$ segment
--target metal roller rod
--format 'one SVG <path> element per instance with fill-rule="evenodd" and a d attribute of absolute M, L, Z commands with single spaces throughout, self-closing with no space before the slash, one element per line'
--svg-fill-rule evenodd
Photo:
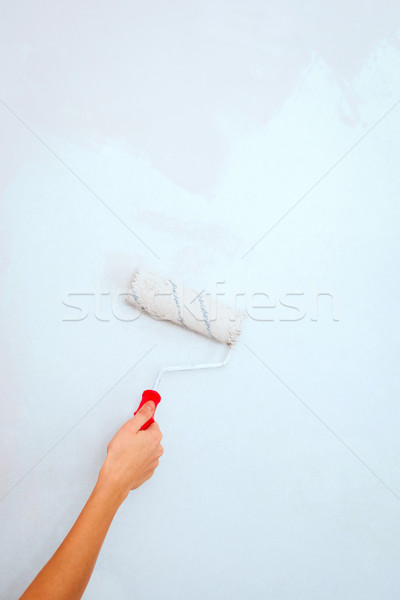
<path fill-rule="evenodd" d="M 153 389 L 157 391 L 162 377 L 164 373 L 169 372 L 173 372 L 191 370 L 206 369 L 217 368 L 225 366 L 229 361 L 231 357 L 233 348 L 230 345 L 228 348 L 228 352 L 225 358 L 222 362 L 211 363 L 205 364 L 200 364 L 180 366 L 166 367 L 160 369 L 158 373 L 154 384 Z"/>

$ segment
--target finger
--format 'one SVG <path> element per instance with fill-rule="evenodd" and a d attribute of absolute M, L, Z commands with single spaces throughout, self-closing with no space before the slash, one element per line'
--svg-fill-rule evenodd
<path fill-rule="evenodd" d="M 142 407 L 131 420 L 131 422 L 134 426 L 138 432 L 144 424 L 153 416 L 155 409 L 155 403 L 152 401 L 150 401 L 145 403 Z M 154 424 L 153 424 L 148 428 L 150 429 Z"/>
<path fill-rule="evenodd" d="M 153 422 L 147 429 L 147 431 L 151 433 L 154 437 L 156 440 L 161 441 L 162 437 L 163 437 L 160 429 L 157 423 L 158 422 Z"/>
<path fill-rule="evenodd" d="M 154 421 L 148 428 L 147 431 L 153 432 L 157 432 L 161 434 L 161 431 L 159 427 L 157 422 Z"/>

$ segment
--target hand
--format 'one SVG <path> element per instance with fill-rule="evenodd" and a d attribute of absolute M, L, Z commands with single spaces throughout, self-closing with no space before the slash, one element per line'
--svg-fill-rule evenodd
<path fill-rule="evenodd" d="M 139 430 L 154 414 L 155 406 L 153 402 L 147 402 L 133 418 L 123 425 L 108 445 L 106 459 L 100 472 L 96 486 L 71 530 L 53 556 L 43 568 L 20 599 L 27 600 L 47 599 L 56 600 L 77 600 L 81 599 L 90 577 L 102 544 L 116 511 L 132 489 L 136 488 L 151 477 L 163 452 L 160 442 L 162 437 L 159 427 L 155 422 L 145 431 Z"/>
<path fill-rule="evenodd" d="M 155 408 L 154 402 L 150 401 L 143 405 L 136 415 L 123 425 L 110 442 L 107 448 L 107 456 L 99 475 L 99 482 L 111 487 L 115 492 L 121 494 L 124 500 L 129 492 L 138 487 L 151 477 L 159 463 L 159 459 L 163 453 L 163 448 L 161 444 L 162 435 L 157 423 L 153 422 L 147 430 L 140 431 L 140 429 L 153 415 Z"/>

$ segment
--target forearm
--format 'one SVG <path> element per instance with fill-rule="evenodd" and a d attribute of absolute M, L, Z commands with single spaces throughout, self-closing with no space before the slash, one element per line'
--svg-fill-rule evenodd
<path fill-rule="evenodd" d="M 90 497 L 74 525 L 61 545 L 19 600 L 80 600 L 88 583 L 105 537 L 117 510 L 132 489 L 136 489 L 151 477 L 163 452 L 161 441 L 162 436 L 158 426 L 155 422 L 143 432 L 141 428 L 154 414 L 155 406 L 154 402 L 147 402 L 134 416 L 122 426 L 108 445 L 106 459 L 101 469 L 97 483 Z"/>
<path fill-rule="evenodd" d="M 92 493 L 74 525 L 65 539 L 53 556 L 40 572 L 19 600 L 80 600 L 89 580 L 105 537 L 116 512 L 127 495 L 117 491 L 111 486 L 105 484 L 99 479 Z"/>

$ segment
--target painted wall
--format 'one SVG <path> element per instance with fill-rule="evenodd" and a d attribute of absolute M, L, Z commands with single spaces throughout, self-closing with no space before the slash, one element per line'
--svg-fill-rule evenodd
<path fill-rule="evenodd" d="M 225 349 L 177 327 L 140 316 L 122 298 L 134 269 L 139 265 L 219 294 L 248 311 L 244 332 L 230 365 L 223 371 L 172 374 L 163 379 L 158 420 L 164 434 L 165 453 L 155 477 L 131 496 L 115 519 L 84 598 L 90 600 L 264 599 L 387 600 L 398 597 L 400 534 L 398 314 L 400 82 L 399 6 L 394 3 L 337 2 L 327 6 L 310 0 L 267 6 L 262 2 L 130 2 L 3 3 L 0 22 L 1 222 L 1 533 L 0 598 L 16 599 L 66 534 L 91 490 L 112 434 L 132 413 L 144 388 L 151 386 L 159 365 L 222 358 Z"/>

